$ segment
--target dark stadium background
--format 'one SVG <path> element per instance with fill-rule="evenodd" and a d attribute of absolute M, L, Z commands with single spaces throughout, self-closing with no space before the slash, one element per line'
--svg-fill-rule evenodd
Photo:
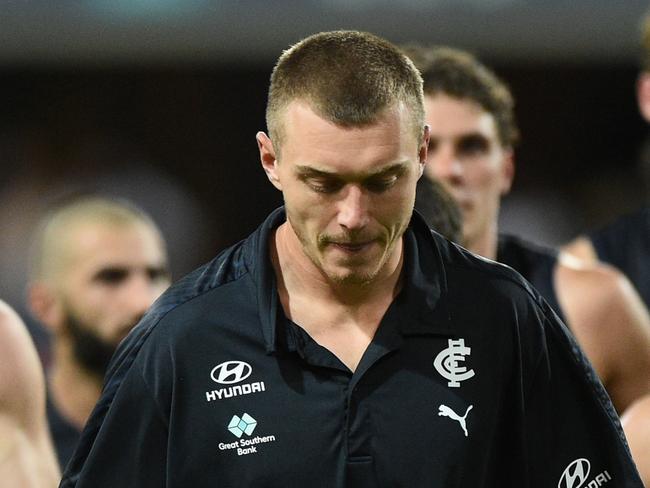
<path fill-rule="evenodd" d="M 634 87 L 637 68 L 638 25 L 648 2 L 482 0 L 396 1 L 212 2 L 195 0 L 3 2 L 0 18 L 0 88 L 2 96 L 0 115 L 0 295 L 21 311 L 30 227 L 44 209 L 66 190 L 90 188 L 104 177 L 103 188 L 129 188 L 124 194 L 139 202 L 159 220 L 170 242 L 171 259 L 176 278 L 248 234 L 280 202 L 280 194 L 268 183 L 258 164 L 255 131 L 264 130 L 264 110 L 269 73 L 281 50 L 309 33 L 336 28 L 368 29 L 393 41 L 447 44 L 471 50 L 507 80 L 517 98 L 517 113 L 523 136 L 517 155 L 516 191 L 504 201 L 503 228 L 555 245 L 636 205 L 644 198 L 635 166 L 637 150 L 647 131 L 635 108 Z M 182 194 L 183 208 L 146 182 L 150 173 Z"/>

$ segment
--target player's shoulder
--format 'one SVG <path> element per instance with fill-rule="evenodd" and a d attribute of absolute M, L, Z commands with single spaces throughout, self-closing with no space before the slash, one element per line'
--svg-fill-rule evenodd
<path fill-rule="evenodd" d="M 596 306 L 610 307 L 615 306 L 623 306 L 634 298 L 635 292 L 633 286 L 627 277 L 615 267 L 606 263 L 599 262 L 593 263 L 587 263 L 568 254 L 563 253 L 558 263 L 557 273 L 558 279 L 563 280 L 568 288 L 580 291 L 584 296 L 588 296 L 590 301 Z"/>
<path fill-rule="evenodd" d="M 621 419 L 624 427 L 627 431 L 639 431 L 639 430 L 648 434 L 648 443 L 650 446 L 650 394 L 636 400 L 627 410 L 626 410 Z"/>
<path fill-rule="evenodd" d="M 224 308 L 244 311 L 253 306 L 260 284 L 268 281 L 270 262 L 268 255 L 269 241 L 274 230 L 285 219 L 283 209 L 279 208 L 275 211 L 252 233 L 244 239 L 219 253 L 214 259 L 190 273 L 167 289 L 154 304 L 138 327 L 140 334 L 148 334 L 162 322 L 176 329 L 180 328 L 179 314 L 184 317 L 183 332 L 189 326 L 188 321 L 203 316 L 218 313 L 224 313 Z M 171 315 L 175 320 L 168 320 Z"/>
<path fill-rule="evenodd" d="M 5 302 L 0 301 L 0 410 L 12 410 L 18 416 L 26 418 L 33 414 L 44 394 L 44 382 L 41 364 L 34 345 L 27 329 L 19 315 Z"/>
<path fill-rule="evenodd" d="M 629 446 L 636 461 L 639 472 L 646 483 L 650 478 L 650 395 L 646 395 L 640 399 L 636 400 L 625 412 L 621 418 L 621 422 L 629 443 Z"/>
<path fill-rule="evenodd" d="M 34 346 L 24 323 L 18 314 L 6 303 L 0 300 L 0 356 L 3 360 L 1 364 L 4 370 L 10 370 L 21 371 L 24 364 L 32 362 L 36 357 L 33 352 Z"/>
<path fill-rule="evenodd" d="M 505 264 L 476 254 L 455 243 L 447 241 L 439 236 L 434 236 L 442 257 L 445 268 L 448 282 L 457 286 L 474 290 L 480 293 L 514 294 L 531 299 L 536 302 L 539 300 L 539 295 L 523 277 L 519 272 Z"/>
<path fill-rule="evenodd" d="M 170 286 L 153 304 L 143 318 L 120 345 L 117 356 L 133 355 L 150 342 L 168 341 L 190 332 L 194 317 L 218 312 L 219 302 L 225 303 L 243 301 L 242 290 L 238 288 L 239 282 L 249 273 L 245 256 L 246 244 L 244 240 L 222 252 L 209 262 L 191 272 Z M 177 318 L 181 316 L 185 318 L 181 321 Z"/>
<path fill-rule="evenodd" d="M 567 339 L 568 334 L 561 321 L 545 300 L 519 273 L 509 266 L 477 255 L 455 244 L 442 241 L 435 237 L 441 255 L 446 285 L 446 302 L 451 320 L 461 328 L 479 334 L 489 331 L 490 336 L 509 343 L 523 351 L 520 356 L 527 365 L 527 371 L 532 372 L 546 349 L 546 342 L 549 336 L 559 340 L 565 344 L 564 350 L 573 355 L 571 342 Z"/>
<path fill-rule="evenodd" d="M 18 336 L 22 335 L 20 331 L 24 328 L 22 321 L 16 312 L 4 301 L 0 300 L 0 333 L 4 339 L 7 341 L 11 341 L 20 340 Z M 3 340 L 0 343 L 1 345 L 5 340 Z"/>

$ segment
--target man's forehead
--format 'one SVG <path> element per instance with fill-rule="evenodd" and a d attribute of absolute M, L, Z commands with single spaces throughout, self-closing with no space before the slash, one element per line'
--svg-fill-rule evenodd
<path fill-rule="evenodd" d="M 85 260 L 94 262 L 100 259 L 125 260 L 129 257 L 139 255 L 133 245 L 137 242 L 142 242 L 143 246 L 146 251 L 145 255 L 156 259 L 163 254 L 163 246 L 157 231 L 143 222 L 134 221 L 128 224 L 121 224 L 117 225 L 101 222 L 80 222 L 70 228 L 68 233 L 62 239 L 60 246 L 62 255 L 67 255 L 68 259 L 75 261 Z"/>
<path fill-rule="evenodd" d="M 453 136 L 479 134 L 492 137 L 497 136 L 497 126 L 495 116 L 486 110 L 477 102 L 468 98 L 461 99 L 443 95 L 425 96 L 425 113 L 426 121 L 430 128 L 431 137 L 437 136 L 442 132 L 453 132 Z"/>
<path fill-rule="evenodd" d="M 101 220 L 82 221 L 82 220 L 77 222 L 73 222 L 62 232 L 69 236 L 67 245 L 74 246 L 74 242 L 70 241 L 77 241 L 77 245 L 84 244 L 88 246 L 96 245 L 100 246 L 108 239 L 114 241 L 125 240 L 135 238 L 142 238 L 149 239 L 158 235 L 158 231 L 146 223 L 136 220 L 125 222 L 116 222 Z"/>
<path fill-rule="evenodd" d="M 323 128 L 328 128 L 332 130 L 362 131 L 382 123 L 391 123 L 396 127 L 403 131 L 409 130 L 409 126 L 412 122 L 412 117 L 409 109 L 406 104 L 397 100 L 380 111 L 376 115 L 370 122 L 357 124 L 344 121 L 337 121 L 319 110 L 320 109 L 308 100 L 297 98 L 288 103 L 282 115 L 285 128 L 301 129 L 305 128 L 305 123 Z"/>

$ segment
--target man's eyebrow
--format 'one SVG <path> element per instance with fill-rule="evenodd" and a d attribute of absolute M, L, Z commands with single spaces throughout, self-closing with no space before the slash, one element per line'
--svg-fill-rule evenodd
<path fill-rule="evenodd" d="M 295 171 L 299 177 L 303 178 L 316 177 L 330 177 L 335 176 L 335 173 L 329 172 L 321 170 L 308 166 L 303 165 L 299 165 L 295 167 Z"/>
<path fill-rule="evenodd" d="M 120 279 L 127 276 L 129 274 L 129 270 L 128 266 L 114 265 L 108 265 L 102 267 L 98 269 L 92 274 L 91 279 L 93 281 L 103 281 L 113 279 Z"/>
<path fill-rule="evenodd" d="M 474 138 L 479 138 L 488 139 L 488 136 L 479 131 L 473 131 L 471 132 L 467 132 L 462 134 L 457 138 L 459 139 Z"/>
<path fill-rule="evenodd" d="M 410 161 L 406 161 L 402 162 L 398 162 L 368 175 L 370 177 L 379 177 L 393 173 L 400 174 L 407 170 Z"/>
<path fill-rule="evenodd" d="M 320 177 L 333 178 L 340 178 L 340 176 L 336 173 L 318 169 L 310 166 L 298 165 L 294 168 L 299 178 L 316 178 Z M 401 173 L 405 171 L 409 163 L 408 160 L 404 162 L 399 162 L 369 173 L 362 175 L 362 179 L 378 177 L 393 173 Z"/>

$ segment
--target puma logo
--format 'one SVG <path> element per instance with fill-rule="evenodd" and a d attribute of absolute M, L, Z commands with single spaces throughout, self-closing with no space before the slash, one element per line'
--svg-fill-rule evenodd
<path fill-rule="evenodd" d="M 468 432 L 466 426 L 466 418 L 469 412 L 473 407 L 471 404 L 467 409 L 464 416 L 461 417 L 457 414 L 450 408 L 445 405 L 440 405 L 438 415 L 441 416 L 445 416 L 450 418 L 458 422 L 463 430 L 466 437 L 468 436 Z"/>

